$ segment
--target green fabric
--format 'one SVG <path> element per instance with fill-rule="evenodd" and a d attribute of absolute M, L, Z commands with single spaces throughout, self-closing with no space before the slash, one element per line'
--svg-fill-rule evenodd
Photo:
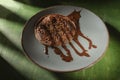
<path fill-rule="evenodd" d="M 90 0 L 91 1 L 87 0 L 86 1 L 80 0 L 82 1 L 77 0 L 70 2 L 70 0 L 63 0 L 56 2 L 49 0 L 48 1 L 48 2 L 44 0 L 38 1 L 40 0 L 23 0 L 19 1 L 9 0 L 0 0 L 0 57 L 1 57 L 5 60 L 18 72 L 29 80 L 67 80 L 65 79 L 72 80 L 120 80 L 120 76 L 119 78 L 120 72 L 120 64 L 119 60 L 120 56 L 120 21 L 120 15 L 119 17 L 120 11 L 120 7 L 119 5 L 120 1 L 114 1 L 116 0 L 111 1 L 107 0 L 104 1 Z M 24 24 L 29 18 L 38 12 L 46 7 L 54 5 L 54 4 L 58 4 L 71 5 L 84 7 L 91 10 L 103 19 L 107 27 L 110 34 L 110 40 L 108 48 L 105 53 L 104 57 L 97 63 L 91 67 L 80 71 L 74 72 L 65 73 L 61 73 L 51 72 L 43 69 L 39 67 L 33 63 L 26 57 L 22 54 L 24 53 L 21 46 L 21 36 Z"/>

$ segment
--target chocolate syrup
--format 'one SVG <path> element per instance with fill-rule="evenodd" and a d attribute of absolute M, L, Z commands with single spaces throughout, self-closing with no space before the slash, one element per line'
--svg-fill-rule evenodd
<path fill-rule="evenodd" d="M 77 28 L 73 28 L 71 29 L 75 29 L 75 33 L 74 37 L 73 34 L 69 31 L 72 37 L 73 37 L 73 41 L 82 49 L 82 52 L 79 52 L 72 43 L 71 43 L 69 38 L 67 34 L 66 36 L 69 41 L 69 44 L 75 52 L 77 55 L 82 56 L 90 57 L 90 56 L 87 52 L 87 51 L 84 47 L 80 42 L 78 39 L 79 36 L 83 37 L 83 38 L 89 42 L 89 46 L 88 49 L 91 49 L 93 46 L 93 48 L 97 48 L 97 46 L 95 45 L 93 45 L 92 41 L 81 32 L 79 24 L 79 19 L 81 16 L 80 15 L 80 11 L 73 11 L 72 13 L 67 16 L 67 17 L 75 23 L 75 27 Z M 57 47 L 51 47 L 53 48 L 55 53 L 58 55 L 60 55 L 61 59 L 67 62 L 69 62 L 73 60 L 73 58 L 70 51 L 67 47 L 63 42 L 61 38 L 61 42 L 64 44 L 62 44 L 62 48 L 66 51 L 67 55 L 63 54 L 63 52 Z M 44 50 L 45 54 L 49 55 L 48 54 L 48 48 L 46 45 Z M 61 29 L 63 30 L 64 33 L 66 31 L 64 30 L 68 30 L 67 26 L 66 29 Z M 68 21 L 66 24 L 66 21 L 64 25 L 65 27 L 67 23 L 69 23 Z M 58 33 L 59 37 L 60 37 L 60 36 Z M 71 25 L 71 23 L 69 24 L 70 25 Z M 71 27 L 73 26 L 71 26 L 69 26 Z"/>
<path fill-rule="evenodd" d="M 66 46 L 62 46 L 65 50 L 67 52 L 67 56 L 63 54 L 63 53 L 59 48 L 55 47 L 54 48 L 54 52 L 58 55 L 60 55 L 61 59 L 67 62 L 70 62 L 72 59 L 73 61 L 73 59 L 68 48 Z"/>
<path fill-rule="evenodd" d="M 45 46 L 44 48 L 44 52 L 47 56 L 48 54 L 48 46 Z"/>

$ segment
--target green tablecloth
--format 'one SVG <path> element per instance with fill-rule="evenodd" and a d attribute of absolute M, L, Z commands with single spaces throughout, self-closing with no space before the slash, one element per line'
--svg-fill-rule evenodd
<path fill-rule="evenodd" d="M 106 0 L 102 1 L 92 0 L 80 0 L 82 1 L 77 0 L 73 1 L 67 0 L 60 0 L 62 1 L 49 0 L 48 1 L 42 0 L 0 0 L 0 58 L 4 59 L 7 63 L 8 63 L 20 74 L 26 78 L 24 79 L 33 80 L 62 80 L 66 79 L 71 80 L 120 80 L 120 76 L 119 78 L 120 72 L 120 64 L 119 60 L 120 56 L 120 17 L 120 7 L 119 5 L 120 1 L 112 0 L 114 1 Z M 71 5 L 84 7 L 88 9 L 89 9 L 102 18 L 105 23 L 107 27 L 110 34 L 110 39 L 109 46 L 106 52 L 104 57 L 97 63 L 93 66 L 87 69 L 81 70 L 81 71 L 66 73 L 57 73 L 48 71 L 43 69 L 39 67 L 33 63 L 27 58 L 23 55 L 23 51 L 21 47 L 21 34 L 25 23 L 30 17 L 46 7 L 55 5 L 58 4 Z M 0 74 L 5 73 L 0 71 Z"/>

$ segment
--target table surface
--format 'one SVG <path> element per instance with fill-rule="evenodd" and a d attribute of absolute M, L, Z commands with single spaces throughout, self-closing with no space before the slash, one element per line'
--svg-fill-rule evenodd
<path fill-rule="evenodd" d="M 120 55 L 120 21 L 120 17 L 119 12 L 120 14 L 120 7 L 119 5 L 120 1 L 114 0 L 113 1 L 109 0 L 100 1 L 94 0 L 90 1 L 86 0 L 84 1 L 74 0 L 76 1 L 64 0 L 57 1 L 53 0 L 54 1 L 49 0 L 47 1 L 43 0 L 37 1 L 39 0 L 21 0 L 23 1 L 17 0 L 0 0 L 0 77 L 1 75 L 4 80 L 12 79 L 13 80 L 21 80 L 19 79 L 26 80 L 62 80 L 66 79 L 73 80 L 119 80 L 120 78 L 119 76 L 120 72 L 120 65 L 119 61 Z M 80 71 L 65 73 L 50 72 L 39 67 L 33 63 L 26 57 L 25 56 L 23 50 L 21 46 L 21 36 L 24 25 L 26 21 L 30 19 L 30 17 L 49 6 L 53 6 L 56 5 L 70 5 L 83 7 L 89 9 L 99 16 L 105 23 L 108 29 L 110 37 L 110 40 L 108 48 L 105 53 L 104 57 L 97 63 L 93 66 L 89 68 Z M 8 78 L 6 77 L 9 76 Z"/>

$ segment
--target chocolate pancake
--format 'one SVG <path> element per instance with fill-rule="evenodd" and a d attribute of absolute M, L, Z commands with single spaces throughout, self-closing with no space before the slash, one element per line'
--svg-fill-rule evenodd
<path fill-rule="evenodd" d="M 75 34 L 75 25 L 73 21 L 71 20 L 66 16 L 65 16 L 58 14 L 51 14 L 41 17 L 40 18 L 35 25 L 35 31 L 34 29 L 36 39 L 41 43 L 47 46 L 51 46 L 56 47 L 62 45 L 63 45 L 70 42 L 73 38 L 73 37 Z"/>

